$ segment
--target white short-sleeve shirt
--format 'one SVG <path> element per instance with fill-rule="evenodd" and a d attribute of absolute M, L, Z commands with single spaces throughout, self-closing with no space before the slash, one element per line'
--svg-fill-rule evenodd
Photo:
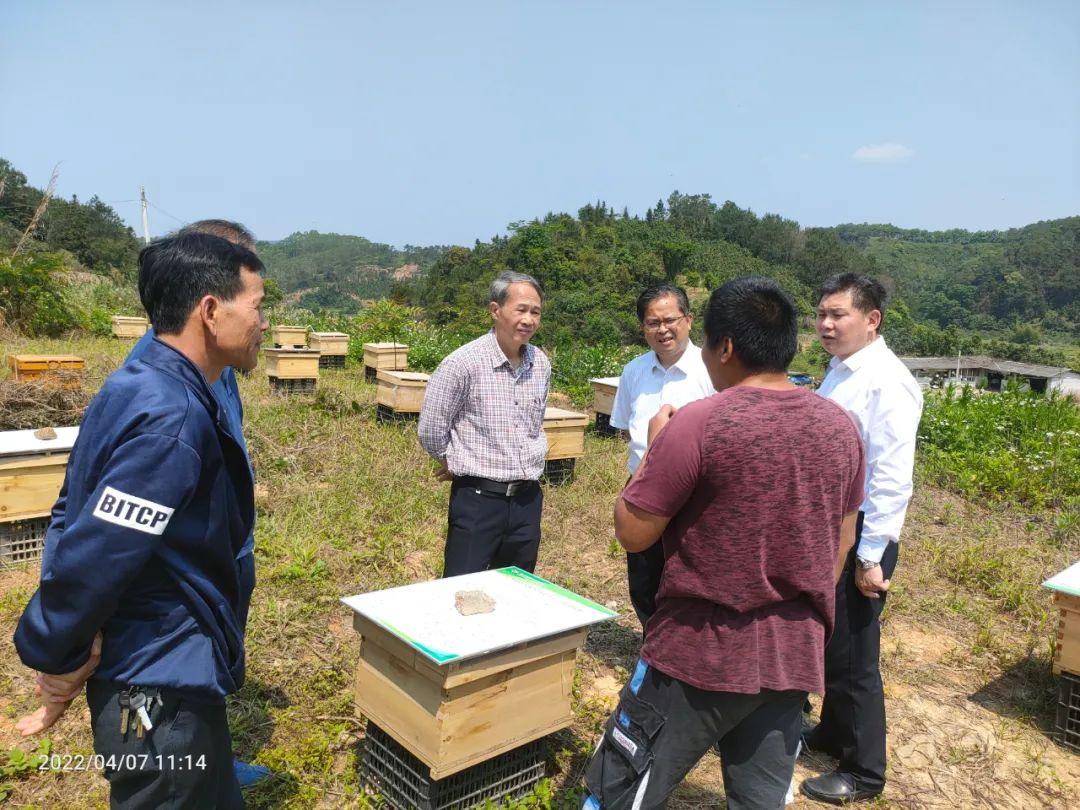
<path fill-rule="evenodd" d="M 665 370 L 652 350 L 630 361 L 623 369 L 613 405 L 610 423 L 615 428 L 629 431 L 630 437 L 628 468 L 631 475 L 635 472 L 646 450 L 649 420 L 656 414 L 662 405 L 669 404 L 677 408 L 699 399 L 712 395 L 715 391 L 701 356 L 700 348 L 690 343 L 678 361 Z"/>

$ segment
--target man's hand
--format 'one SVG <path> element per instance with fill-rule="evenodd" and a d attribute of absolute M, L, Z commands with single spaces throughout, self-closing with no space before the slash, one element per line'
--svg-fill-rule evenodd
<path fill-rule="evenodd" d="M 650 420 L 648 426 L 647 445 L 651 446 L 656 438 L 668 423 L 676 412 L 676 408 L 669 404 L 664 404 L 659 410 Z"/>
<path fill-rule="evenodd" d="M 855 565 L 855 583 L 858 590 L 866 597 L 870 599 L 881 599 L 880 594 L 887 593 L 892 580 L 884 580 L 882 568 L 878 565 L 868 569 L 862 569 Z"/>
<path fill-rule="evenodd" d="M 448 469 L 445 462 L 439 461 L 436 466 L 433 473 L 437 480 L 442 481 L 453 481 L 453 476 Z"/>
<path fill-rule="evenodd" d="M 35 694 L 44 699 L 44 705 L 35 712 L 20 719 L 16 725 L 16 730 L 23 736 L 36 734 L 48 729 L 63 715 L 72 701 L 82 690 L 86 682 L 100 663 L 102 640 L 100 631 L 93 640 L 89 657 L 83 665 L 73 672 L 59 675 L 37 674 Z"/>

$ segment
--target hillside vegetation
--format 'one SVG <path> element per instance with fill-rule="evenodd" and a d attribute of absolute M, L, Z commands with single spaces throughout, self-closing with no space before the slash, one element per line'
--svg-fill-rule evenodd
<path fill-rule="evenodd" d="M 640 216 L 599 202 L 583 206 L 575 215 L 556 213 L 509 225 L 509 235 L 466 247 L 392 247 L 357 236 L 298 232 L 278 242 L 261 242 L 271 296 L 314 320 L 356 315 L 373 300 L 387 298 L 420 308 L 423 320 L 456 342 L 482 330 L 487 284 L 496 272 L 510 268 L 535 275 L 549 292 L 538 342 L 553 353 L 587 346 L 608 354 L 641 342 L 632 306 L 638 291 L 661 279 L 687 285 L 697 306 L 715 286 L 742 274 L 773 276 L 795 296 L 807 330 L 811 327 L 815 288 L 828 274 L 849 270 L 881 276 L 894 293 L 884 333 L 900 353 L 925 354 L 979 353 L 1059 365 L 1080 365 L 1080 246 L 1080 216 L 996 232 L 903 230 L 890 225 L 843 225 L 832 228 L 805 228 L 776 214 L 759 215 L 730 201 L 717 206 L 708 194 L 673 193 Z M 43 193 L 6 161 L 0 160 L 0 257 L 10 252 L 29 223 L 34 223 L 19 260 L 0 259 L 0 319 L 32 333 L 57 335 L 73 327 L 104 334 L 110 314 L 137 314 L 139 307 L 133 286 L 139 242 L 110 207 L 94 197 L 89 203 L 55 199 L 35 218 Z"/>
<path fill-rule="evenodd" d="M 268 268 L 268 276 L 277 282 L 290 302 L 308 309 L 329 309 L 347 313 L 356 313 L 366 301 L 388 297 L 397 283 L 407 283 L 428 269 L 445 248 L 406 246 L 400 251 L 389 245 L 372 242 L 362 237 L 309 231 L 295 234 L 276 242 L 259 242 L 258 250 Z"/>

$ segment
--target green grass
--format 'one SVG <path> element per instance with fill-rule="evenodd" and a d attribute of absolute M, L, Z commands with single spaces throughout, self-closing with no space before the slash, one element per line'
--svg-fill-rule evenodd
<path fill-rule="evenodd" d="M 314 398 L 272 395 L 261 370 L 240 379 L 247 421 L 246 433 L 258 480 L 256 546 L 258 577 L 247 634 L 248 681 L 228 705 L 238 755 L 274 769 L 275 777 L 247 795 L 253 808 L 368 807 L 379 801 L 364 793 L 356 772 L 364 727 L 353 708 L 353 678 L 359 643 L 340 597 L 439 576 L 449 486 L 433 479 L 432 464 L 417 444 L 414 425 L 383 425 L 374 420 L 374 389 L 355 366 L 322 372 Z M 933 447 L 955 441 L 961 463 L 933 466 L 925 452 L 919 455 L 919 488 L 909 516 L 898 575 L 887 608 L 886 639 L 900 627 L 915 626 L 956 643 L 958 651 L 940 668 L 913 665 L 909 654 L 887 664 L 885 680 L 940 692 L 953 670 L 968 672 L 962 686 L 948 685 L 949 700 L 964 705 L 974 690 L 999 687 L 1005 709 L 1017 718 L 1016 743 L 998 743 L 1025 763 L 1030 747 L 1042 762 L 1048 754 L 1037 744 L 1050 721 L 1048 645 L 1054 618 L 1040 580 L 1080 555 L 1080 543 L 1060 496 L 1024 501 L 1023 488 L 995 493 L 973 488 L 973 501 L 934 487 L 944 484 L 963 490 L 964 477 L 984 463 L 965 408 L 994 406 L 953 402 L 928 404 L 928 414 L 959 423 L 934 426 Z M 553 737 L 549 758 L 551 779 L 521 806 L 570 807 L 579 800 L 581 771 L 610 707 L 594 685 L 598 678 L 624 684 L 640 643 L 627 597 L 623 554 L 613 542 L 611 508 L 625 478 L 625 443 L 588 436 L 574 483 L 546 490 L 539 574 L 620 611 L 620 621 L 595 627 L 579 660 L 573 688 L 574 724 Z M 11 779 L 11 804 L 79 808 L 106 805 L 105 782 L 93 773 L 20 773 Z M 128 344 L 85 337 L 74 342 L 13 340 L 7 349 L 75 353 L 87 356 L 91 389 L 122 359 Z M 30 678 L 9 646 L 0 660 L 0 695 L 7 695 L 3 714 L 11 719 L 35 707 Z M 37 576 L 34 569 L 0 573 L 0 633 L 7 639 Z M 672 807 L 719 806 L 719 777 L 711 757 L 675 797 Z M 89 751 L 90 738 L 84 703 L 79 702 L 49 736 L 54 752 Z M 890 730 L 899 746 L 906 741 L 904 704 L 890 703 Z M 905 773 L 894 773 L 898 792 L 879 806 L 905 807 Z M 0 735 L 0 747 L 33 753 L 37 741 L 20 741 Z M 1070 791 L 1076 786 L 1050 761 L 1044 768 L 1047 783 L 1064 778 Z M 1037 411 L 1041 406 L 1002 403 L 997 408 Z M 986 427 L 1005 417 L 991 413 L 975 420 Z M 951 753 L 960 765 L 970 759 L 964 748 Z M 999 770 L 987 786 L 1014 778 Z M 1059 424 L 1046 416 L 1039 429 Z"/>

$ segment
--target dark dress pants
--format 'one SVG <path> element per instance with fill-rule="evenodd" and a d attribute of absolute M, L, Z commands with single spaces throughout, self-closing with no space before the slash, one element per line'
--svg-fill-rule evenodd
<path fill-rule="evenodd" d="M 662 540 L 658 540 L 654 545 L 641 552 L 627 552 L 627 571 L 630 599 L 644 632 L 646 624 L 656 610 L 656 598 L 661 582 L 665 560 Z"/>
<path fill-rule="evenodd" d="M 536 483 L 510 497 L 484 491 L 455 480 L 451 488 L 443 576 L 447 577 L 505 567 L 513 565 L 533 573 L 537 561 L 544 490 Z"/>
<path fill-rule="evenodd" d="M 190 701 L 174 691 L 162 689 L 163 704 L 154 706 L 149 715 L 154 728 L 139 738 L 134 719 L 126 735 L 120 732 L 119 686 L 105 682 L 92 680 L 86 684 L 95 751 L 105 762 L 104 776 L 110 784 L 110 807 L 114 810 L 170 810 L 214 808 L 218 810 L 242 810 L 245 805 L 234 771 L 231 741 L 224 704 L 207 704 Z"/>
<path fill-rule="evenodd" d="M 880 648 L 880 616 L 886 600 L 885 593 L 878 599 L 868 599 L 855 586 L 854 572 L 856 551 L 852 548 L 836 589 L 836 618 L 834 632 L 825 649 L 825 670 L 826 690 L 822 708 L 821 722 L 814 734 L 814 745 L 839 756 L 839 771 L 853 775 L 859 788 L 882 788 L 885 783 L 886 751 L 886 724 L 884 694 L 879 666 Z M 898 544 L 890 541 L 881 562 L 884 579 L 891 579 L 898 560 Z"/>

